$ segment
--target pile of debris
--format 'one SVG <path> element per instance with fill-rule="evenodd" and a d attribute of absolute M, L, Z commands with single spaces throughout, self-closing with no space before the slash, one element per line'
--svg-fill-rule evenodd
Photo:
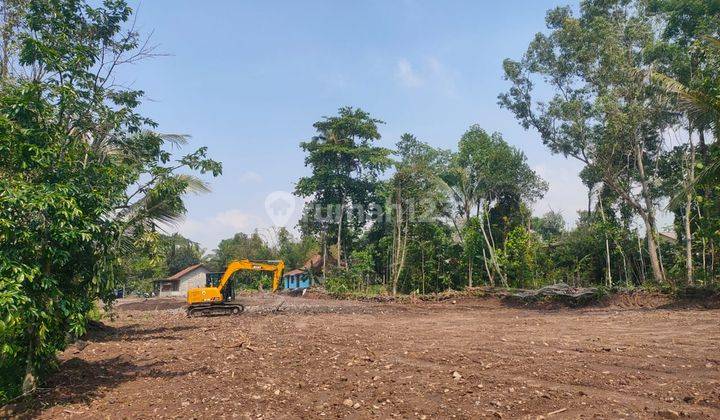
<path fill-rule="evenodd" d="M 597 288 L 593 287 L 582 288 L 580 287 L 572 287 L 564 283 L 555 284 L 532 290 L 519 290 L 507 297 L 515 299 L 525 302 L 552 301 L 563 303 L 573 306 L 578 306 L 586 304 L 596 300 L 600 297 Z"/>

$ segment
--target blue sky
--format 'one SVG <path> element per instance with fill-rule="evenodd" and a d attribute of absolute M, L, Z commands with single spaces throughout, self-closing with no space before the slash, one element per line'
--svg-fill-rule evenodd
<path fill-rule="evenodd" d="M 273 225 L 265 210 L 265 198 L 274 191 L 293 191 L 296 180 L 308 172 L 298 143 L 313 136 L 312 124 L 322 116 L 334 114 L 339 106 L 356 106 L 387 122 L 381 128 L 381 146 L 392 147 L 402 133 L 409 132 L 437 147 L 453 148 L 466 128 L 475 122 L 489 131 L 501 131 L 508 142 L 525 151 L 531 166 L 551 184 L 549 194 L 534 206 L 537 214 L 552 209 L 561 211 L 569 223 L 575 220 L 576 211 L 586 205 L 585 191 L 577 179 L 578 164 L 547 152 L 534 131 L 524 131 L 508 111 L 497 107 L 497 95 L 509 86 L 502 79 L 502 59 L 520 57 L 534 33 L 544 30 L 545 10 L 570 2 L 543 1 L 381 1 L 152 1 L 130 4 L 138 10 L 137 25 L 142 34 L 153 32 L 152 40 L 166 56 L 150 59 L 123 69 L 121 77 L 148 95 L 141 111 L 158 122 L 161 132 L 191 134 L 189 149 L 208 145 L 211 156 L 224 163 L 224 176 L 211 180 L 212 193 L 187 198 L 188 218 L 175 229 L 212 251 L 218 241 L 239 232 L 266 231 Z"/>

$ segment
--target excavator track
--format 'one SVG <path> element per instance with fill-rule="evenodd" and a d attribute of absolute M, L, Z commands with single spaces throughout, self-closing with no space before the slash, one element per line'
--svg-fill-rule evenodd
<path fill-rule="evenodd" d="M 186 313 L 188 317 L 212 316 L 227 315 L 239 315 L 246 309 L 242 304 L 232 303 L 224 303 L 222 304 L 195 304 L 187 308 Z"/>

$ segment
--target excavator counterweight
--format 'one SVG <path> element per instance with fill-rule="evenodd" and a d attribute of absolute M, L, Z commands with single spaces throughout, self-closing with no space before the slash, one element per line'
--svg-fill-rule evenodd
<path fill-rule="evenodd" d="M 193 316 L 222 315 L 239 314 L 244 311 L 244 306 L 238 303 L 226 301 L 223 296 L 223 290 L 226 286 L 231 276 L 236 272 L 242 270 L 262 271 L 273 272 L 273 278 L 272 291 L 275 292 L 279 287 L 284 265 L 283 261 L 250 260 L 245 259 L 233 261 L 229 264 L 216 287 L 206 287 L 190 289 L 187 294 L 187 316 Z"/>

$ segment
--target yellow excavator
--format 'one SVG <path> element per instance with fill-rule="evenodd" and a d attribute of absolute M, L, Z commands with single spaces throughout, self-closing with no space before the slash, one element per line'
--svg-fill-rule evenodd
<path fill-rule="evenodd" d="M 244 307 L 242 304 L 228 301 L 223 291 L 232 275 L 239 270 L 265 271 L 273 273 L 272 291 L 275 292 L 279 287 L 284 267 L 284 262 L 279 260 L 254 260 L 244 259 L 233 261 L 229 264 L 219 281 L 218 285 L 214 287 L 195 288 L 188 290 L 187 297 L 187 313 L 188 317 L 197 316 L 222 315 L 236 315 L 244 312 Z"/>

